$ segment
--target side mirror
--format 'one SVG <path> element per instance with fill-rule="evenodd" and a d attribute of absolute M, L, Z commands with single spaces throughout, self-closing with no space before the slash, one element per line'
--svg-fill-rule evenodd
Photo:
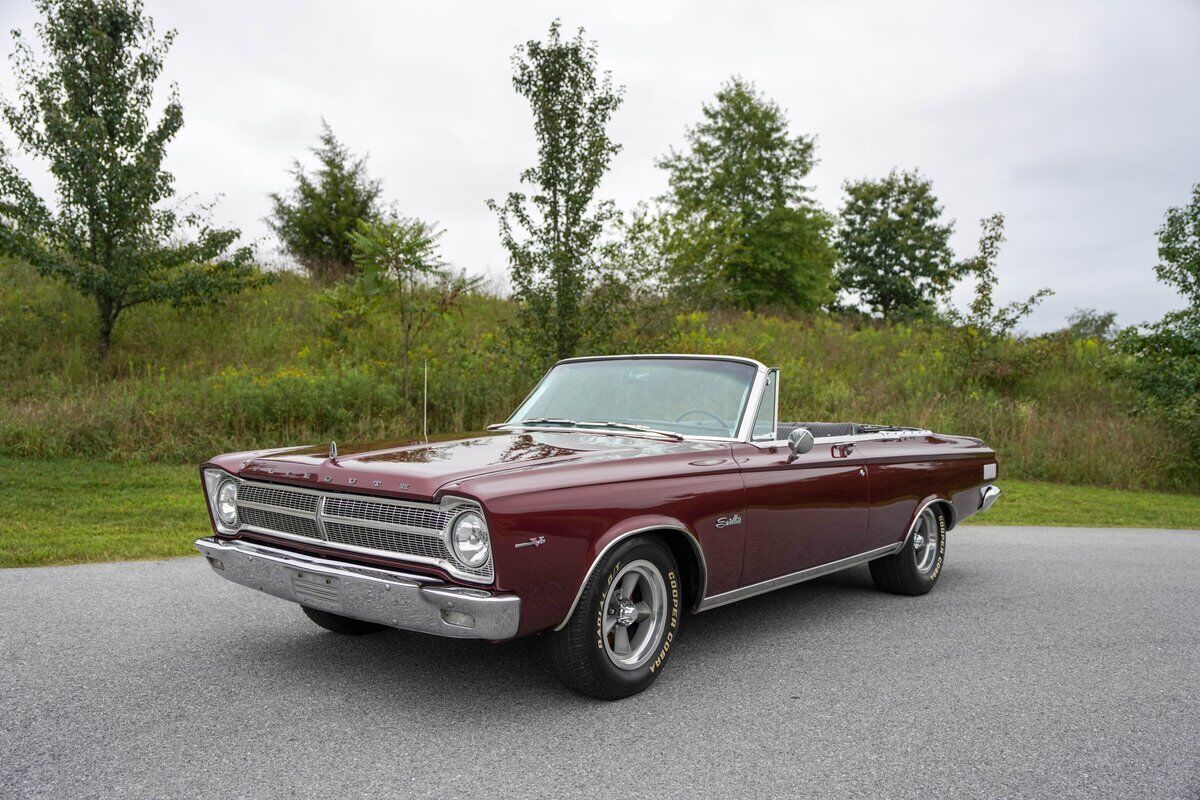
<path fill-rule="evenodd" d="M 809 429 L 805 428 L 797 428 L 790 433 L 788 437 L 788 443 L 794 457 L 812 451 L 815 442 L 813 435 Z"/>

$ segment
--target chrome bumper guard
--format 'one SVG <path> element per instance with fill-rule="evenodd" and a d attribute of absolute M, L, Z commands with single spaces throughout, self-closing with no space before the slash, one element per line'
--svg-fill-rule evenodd
<path fill-rule="evenodd" d="M 992 506 L 999 497 L 1001 493 L 1000 488 L 994 485 L 988 485 L 981 488 L 981 494 L 980 511 L 988 511 Z"/>
<path fill-rule="evenodd" d="M 292 602 L 352 618 L 403 629 L 449 637 L 494 640 L 512 638 L 517 632 L 520 614 L 520 597 L 483 590 L 450 585 L 429 577 L 333 561 L 241 541 L 221 541 L 209 536 L 193 543 L 217 574 L 231 581 Z"/>

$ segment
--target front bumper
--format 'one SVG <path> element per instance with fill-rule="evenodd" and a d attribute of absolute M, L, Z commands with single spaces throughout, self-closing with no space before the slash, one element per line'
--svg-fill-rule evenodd
<path fill-rule="evenodd" d="M 449 637 L 494 640 L 512 638 L 517 632 L 520 616 L 520 599 L 516 595 L 496 593 L 487 590 L 454 586 L 430 577 L 328 560 L 246 542 L 218 540 L 210 536 L 194 542 L 216 573 L 231 581 L 289 601 L 352 618 L 403 629 Z"/>

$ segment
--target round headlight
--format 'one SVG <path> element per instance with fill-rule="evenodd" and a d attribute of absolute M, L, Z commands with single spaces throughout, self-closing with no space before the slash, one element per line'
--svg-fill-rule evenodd
<path fill-rule="evenodd" d="M 461 514 L 455 519 L 451 532 L 451 543 L 456 557 L 465 565 L 471 568 L 481 567 L 487 562 L 490 554 L 490 543 L 486 523 L 482 515 L 472 510 Z"/>
<path fill-rule="evenodd" d="M 226 480 L 221 483 L 217 491 L 215 506 L 217 517 L 223 525 L 231 527 L 237 525 L 237 483 L 232 480 Z"/>

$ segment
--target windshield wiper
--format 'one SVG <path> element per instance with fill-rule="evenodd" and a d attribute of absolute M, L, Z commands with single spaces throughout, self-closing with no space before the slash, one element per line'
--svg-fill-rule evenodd
<path fill-rule="evenodd" d="M 575 427 L 579 424 L 574 420 L 563 418 L 530 418 L 515 422 L 495 423 L 487 426 L 487 430 L 496 430 L 508 427 L 536 425 L 562 425 L 571 427 Z"/>
<path fill-rule="evenodd" d="M 550 418 L 543 417 L 526 419 L 516 422 L 495 423 L 487 426 L 487 430 L 495 430 L 512 427 L 547 425 L 559 425 L 568 427 L 589 428 L 614 428 L 658 435 L 670 438 L 677 441 L 683 441 L 684 437 L 680 433 L 652 428 L 644 425 L 612 421 L 577 421 L 565 418 Z"/>
<path fill-rule="evenodd" d="M 667 437 L 677 441 L 684 441 L 684 436 L 676 432 L 652 428 L 644 425 L 629 423 L 610 421 L 592 421 L 586 421 L 575 423 L 579 427 L 604 427 L 638 431 L 639 432 L 655 434 Z"/>

